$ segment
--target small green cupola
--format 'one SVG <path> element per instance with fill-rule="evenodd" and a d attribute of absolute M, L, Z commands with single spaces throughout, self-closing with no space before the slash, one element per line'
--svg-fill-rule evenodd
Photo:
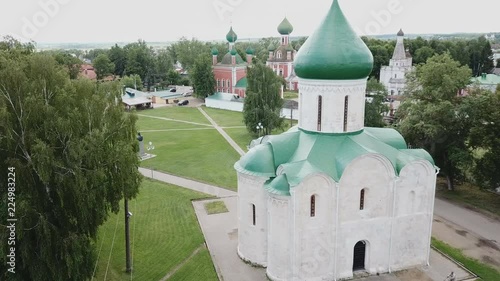
<path fill-rule="evenodd" d="M 233 56 L 236 56 L 238 54 L 236 49 L 234 47 L 230 50 L 230 54 Z"/>
<path fill-rule="evenodd" d="M 307 79 L 330 80 L 351 80 L 360 79 L 368 77 L 372 70 L 373 66 L 373 57 L 371 52 L 366 45 L 349 24 L 339 5 L 338 0 L 334 0 L 328 13 L 317 30 L 307 40 L 300 49 L 295 59 L 295 72 L 298 77 Z"/>
<path fill-rule="evenodd" d="M 214 56 L 217 56 L 219 53 L 218 49 L 215 47 L 214 46 L 211 50 L 211 54 Z"/>
<path fill-rule="evenodd" d="M 237 34 L 234 31 L 232 27 L 231 26 L 230 30 L 226 36 L 227 41 L 230 43 L 234 43 L 236 42 L 238 37 L 237 38 Z"/>
<path fill-rule="evenodd" d="M 270 52 L 274 52 L 276 50 L 276 46 L 272 43 L 270 43 L 270 45 L 268 47 L 268 51 Z"/>
<path fill-rule="evenodd" d="M 250 45 L 246 50 L 246 54 L 249 55 L 254 55 L 255 51 Z"/>
<path fill-rule="evenodd" d="M 285 17 L 281 23 L 279 25 L 277 29 L 280 34 L 283 35 L 290 35 L 293 31 L 293 27 L 286 17 Z"/>

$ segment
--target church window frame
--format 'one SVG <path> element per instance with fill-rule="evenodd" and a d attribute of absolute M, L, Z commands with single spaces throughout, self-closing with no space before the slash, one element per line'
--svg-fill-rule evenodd
<path fill-rule="evenodd" d="M 366 206 L 365 205 L 366 202 L 365 201 L 366 197 L 365 199 L 366 193 L 366 188 L 363 188 L 360 192 L 360 201 L 359 208 L 360 210 L 364 210 Z"/>
<path fill-rule="evenodd" d="M 316 195 L 312 195 L 310 198 L 310 217 L 316 217 L 316 197 L 317 197 Z"/>
<path fill-rule="evenodd" d="M 280 59 L 282 58 L 282 54 L 281 51 L 278 51 L 277 54 L 277 58 Z"/>
<path fill-rule="evenodd" d="M 348 121 L 348 117 L 349 101 L 349 96 L 345 96 L 344 103 L 344 114 L 343 127 L 343 131 L 346 132 L 347 132 Z"/>
<path fill-rule="evenodd" d="M 256 208 L 255 204 L 251 204 L 252 206 L 252 223 L 254 227 L 256 224 Z"/>
<path fill-rule="evenodd" d="M 318 106 L 317 110 L 318 114 L 317 119 L 317 131 L 321 132 L 322 128 L 322 106 L 323 102 L 322 95 L 319 95 L 318 98 Z"/>

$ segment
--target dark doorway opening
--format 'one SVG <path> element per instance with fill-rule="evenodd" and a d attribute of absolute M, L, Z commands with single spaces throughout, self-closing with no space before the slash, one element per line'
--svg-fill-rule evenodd
<path fill-rule="evenodd" d="M 353 269 L 353 271 L 365 270 L 365 263 L 366 247 L 366 243 L 363 241 L 358 241 L 354 247 Z"/>

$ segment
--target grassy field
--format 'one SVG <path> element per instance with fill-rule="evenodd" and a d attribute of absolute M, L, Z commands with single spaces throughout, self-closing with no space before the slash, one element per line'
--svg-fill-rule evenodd
<path fill-rule="evenodd" d="M 211 127 L 178 122 L 174 121 L 170 121 L 153 118 L 148 117 L 140 116 L 136 124 L 139 131 L 156 130 L 168 130 L 189 129 L 193 129 L 200 128 L 205 129 Z"/>
<path fill-rule="evenodd" d="M 245 126 L 243 119 L 243 114 L 240 112 L 231 111 L 211 108 L 203 107 L 203 109 L 218 125 L 222 127 Z"/>
<path fill-rule="evenodd" d="M 236 189 L 236 173 L 233 168 L 234 163 L 239 159 L 239 155 L 215 129 L 207 130 L 178 131 L 172 132 L 150 132 L 143 135 L 146 142 L 152 141 L 155 147 L 154 153 L 157 157 L 141 162 L 142 167 L 150 168 L 222 187 L 234 190 Z"/>
<path fill-rule="evenodd" d="M 171 107 L 167 107 L 157 108 L 150 110 L 144 110 L 136 112 L 139 115 L 143 115 L 168 118 L 179 120 L 181 120 L 198 123 L 210 125 L 210 123 L 196 108 L 188 107 L 180 107 L 175 106 Z"/>
<path fill-rule="evenodd" d="M 298 98 L 298 93 L 296 92 L 285 92 L 283 93 L 284 95 L 284 99 L 293 99 Z"/>
<path fill-rule="evenodd" d="M 213 201 L 215 202 L 210 202 L 205 204 L 204 206 L 206 211 L 208 215 L 214 214 L 225 213 L 229 211 L 223 201 Z"/>
<path fill-rule="evenodd" d="M 132 275 L 124 273 L 125 265 L 124 219 L 123 209 L 119 214 L 111 215 L 106 223 L 99 229 L 99 238 L 96 244 L 99 255 L 96 272 L 93 279 L 101 281 L 128 280 L 159 280 L 187 258 L 205 242 L 198 224 L 190 200 L 209 197 L 207 195 L 149 180 L 144 180 L 139 196 L 133 200 L 129 201 L 129 210 L 133 215 L 130 220 L 130 233 L 132 264 L 133 270 Z M 203 250 L 197 254 L 183 265 L 171 280 L 217 280 L 214 268 L 207 251 Z"/>
<path fill-rule="evenodd" d="M 478 187 L 468 183 L 464 183 L 456 186 L 454 191 L 448 191 L 446 184 L 446 179 L 439 177 L 437 183 L 437 196 L 441 198 L 447 199 L 464 205 L 467 207 L 475 209 L 484 210 L 497 216 L 500 217 L 500 196 L 484 190 L 482 190 Z"/>
<path fill-rule="evenodd" d="M 468 257 L 463 254 L 461 250 L 454 248 L 447 244 L 443 242 L 436 239 L 432 238 L 432 245 L 444 253 L 448 255 L 457 261 L 463 264 L 466 268 L 470 270 L 479 276 L 481 280 L 488 281 L 495 281 L 499 280 L 500 272 L 495 269 L 476 260 Z"/>

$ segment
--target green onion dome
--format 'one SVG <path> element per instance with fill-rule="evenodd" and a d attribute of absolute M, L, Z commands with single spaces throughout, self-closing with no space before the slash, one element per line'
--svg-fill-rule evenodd
<path fill-rule="evenodd" d="M 368 77 L 372 70 L 373 66 L 373 58 L 372 54 L 366 45 L 362 40 L 355 32 L 348 22 L 340 8 L 338 0 L 334 0 L 328 13 L 317 30 L 307 40 L 300 49 L 295 59 L 295 71 L 298 77 L 309 79 L 340 80 L 349 80 L 360 79 Z"/>
<path fill-rule="evenodd" d="M 231 43 L 235 43 L 237 41 L 237 37 L 238 38 L 236 33 L 234 32 L 232 27 L 231 26 L 230 30 L 226 36 L 227 41 Z"/>
<path fill-rule="evenodd" d="M 213 56 L 217 56 L 219 53 L 217 48 L 215 47 L 214 46 L 211 50 L 211 53 Z"/>
<path fill-rule="evenodd" d="M 277 29 L 280 34 L 283 35 L 288 35 L 292 33 L 293 31 L 293 27 L 290 23 L 286 17 L 284 19 L 279 25 Z"/>

